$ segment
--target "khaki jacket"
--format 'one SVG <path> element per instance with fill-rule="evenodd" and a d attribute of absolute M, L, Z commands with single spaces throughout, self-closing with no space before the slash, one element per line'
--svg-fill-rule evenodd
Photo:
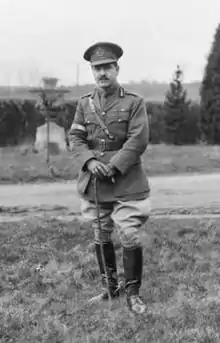
<path fill-rule="evenodd" d="M 136 200 L 145 198 L 149 196 L 150 189 L 147 176 L 143 168 L 141 156 L 147 147 L 149 139 L 149 130 L 148 119 L 143 98 L 126 90 L 119 86 L 108 102 L 103 108 L 100 101 L 98 90 L 81 97 L 78 103 L 74 119 L 69 132 L 69 138 L 70 144 L 77 153 L 80 163 L 80 169 L 77 184 L 79 193 L 83 198 L 94 201 L 94 189 L 93 178 L 91 174 L 86 168 L 87 161 L 93 157 L 105 163 L 110 163 L 114 165 L 118 171 L 115 177 L 115 184 L 109 180 L 99 181 L 98 194 L 100 202 L 107 202 L 121 200 Z M 102 129 L 95 116 L 90 101 L 91 98 L 102 119 L 112 135 L 114 136 L 114 140 L 111 140 Z"/>

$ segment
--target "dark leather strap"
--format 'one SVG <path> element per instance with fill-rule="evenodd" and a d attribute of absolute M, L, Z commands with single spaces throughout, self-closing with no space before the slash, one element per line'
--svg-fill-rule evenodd
<path fill-rule="evenodd" d="M 122 148 L 123 144 L 123 142 L 116 140 L 108 140 L 99 138 L 95 138 L 89 141 L 88 140 L 88 145 L 90 149 L 96 149 L 100 151 L 115 151 Z"/>
<path fill-rule="evenodd" d="M 116 139 L 115 138 L 110 132 L 108 128 L 102 120 L 98 113 L 96 108 L 95 107 L 93 100 L 92 96 L 91 98 L 90 96 L 89 100 L 92 111 L 96 118 L 100 126 L 107 136 L 112 140 Z"/>

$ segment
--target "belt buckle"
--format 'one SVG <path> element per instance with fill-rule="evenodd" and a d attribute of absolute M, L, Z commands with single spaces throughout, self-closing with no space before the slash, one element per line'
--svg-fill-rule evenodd
<path fill-rule="evenodd" d="M 101 140 L 100 149 L 101 151 L 105 151 L 106 147 L 106 143 L 105 139 L 102 138 Z"/>

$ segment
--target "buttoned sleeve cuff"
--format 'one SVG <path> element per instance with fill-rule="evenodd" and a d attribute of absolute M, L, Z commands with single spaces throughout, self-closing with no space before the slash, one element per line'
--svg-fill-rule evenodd
<path fill-rule="evenodd" d="M 123 175 L 125 175 L 126 172 L 128 167 L 124 161 L 120 159 L 120 155 L 119 158 L 116 155 L 112 157 L 110 161 L 110 164 L 114 167 Z"/>
<path fill-rule="evenodd" d="M 86 165 L 88 161 L 92 159 L 96 159 L 96 158 L 93 153 L 94 152 L 87 150 L 89 151 L 86 151 L 84 152 L 82 157 L 81 158 L 81 168 L 84 172 L 86 169 Z"/>

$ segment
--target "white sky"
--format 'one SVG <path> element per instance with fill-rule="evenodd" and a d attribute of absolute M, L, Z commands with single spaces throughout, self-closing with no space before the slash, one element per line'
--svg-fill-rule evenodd
<path fill-rule="evenodd" d="M 45 75 L 57 76 L 62 84 L 74 84 L 76 80 L 76 66 L 79 62 L 80 78 L 80 83 L 93 82 L 92 76 L 87 62 L 83 60 L 82 56 L 86 48 L 98 40 L 109 40 L 121 45 L 124 51 L 124 55 L 120 61 L 121 68 L 119 82 L 147 80 L 169 81 L 178 62 L 183 67 L 186 82 L 196 80 L 201 80 L 206 60 L 216 27 L 220 21 L 220 0 L 131 0 L 0 0 L 0 42 L 1 46 L 0 59 L 0 84 L 26 84 L 33 85 L 39 82 L 40 78 Z"/>

